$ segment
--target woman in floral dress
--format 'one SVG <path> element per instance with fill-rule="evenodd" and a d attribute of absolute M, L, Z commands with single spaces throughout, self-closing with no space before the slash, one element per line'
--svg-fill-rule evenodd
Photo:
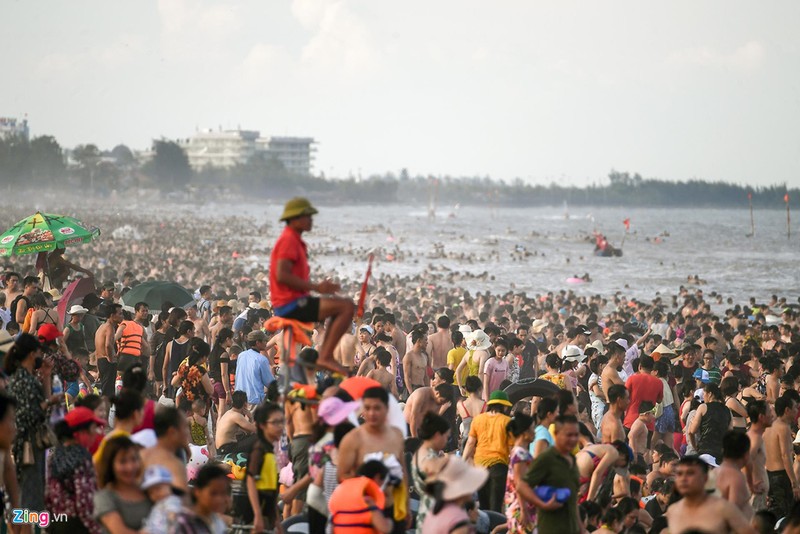
<path fill-rule="evenodd" d="M 53 367 L 52 360 L 43 358 L 41 345 L 36 338 L 28 334 L 20 334 L 15 343 L 9 350 L 5 358 L 5 372 L 9 377 L 7 394 L 16 400 L 15 422 L 17 430 L 12 449 L 16 464 L 20 496 L 20 507 L 32 510 L 45 510 L 44 496 L 45 478 L 45 450 L 52 444 L 43 442 L 41 430 L 45 428 L 49 408 L 64 401 L 64 394 L 52 394 L 51 387 Z"/>
<path fill-rule="evenodd" d="M 210 346 L 198 338 L 192 338 L 187 349 L 188 359 L 181 363 L 171 385 L 181 387 L 181 392 L 177 399 L 178 406 L 189 418 L 192 444 L 203 446 L 209 444 L 207 423 L 209 412 L 210 400 L 213 393 L 213 385 L 206 369 L 207 360 L 210 353 Z"/>
<path fill-rule="evenodd" d="M 92 515 L 94 507 L 93 499 L 97 489 L 97 478 L 91 454 L 98 445 L 103 436 L 102 432 L 103 422 L 88 407 L 77 407 L 69 412 L 64 420 L 56 424 L 56 432 L 61 442 L 52 450 L 48 460 L 48 474 L 45 496 L 46 509 L 52 514 L 64 513 L 69 519 L 65 522 L 52 523 L 48 528 L 50 534 L 79 534 L 84 533 L 101 534 L 101 527 Z"/>
<path fill-rule="evenodd" d="M 210 350 L 210 346 L 198 338 L 192 338 L 187 349 L 188 358 L 181 363 L 175 376 L 171 382 L 174 387 L 180 386 L 182 390 L 178 404 L 187 412 L 191 412 L 191 404 L 198 398 L 208 401 L 213 393 L 213 386 L 207 372 L 206 365 Z"/>
<path fill-rule="evenodd" d="M 533 532 L 536 524 L 535 517 L 536 510 L 531 501 L 530 496 L 533 492 L 529 485 L 523 480 L 532 462 L 532 457 L 528 449 L 534 437 L 533 417 L 520 413 L 516 413 L 507 426 L 507 430 L 514 438 L 514 446 L 511 452 L 506 487 L 505 499 L 508 534 L 525 534 Z"/>

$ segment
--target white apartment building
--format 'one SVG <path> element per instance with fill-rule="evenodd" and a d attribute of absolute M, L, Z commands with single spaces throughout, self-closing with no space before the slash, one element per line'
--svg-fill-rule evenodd
<path fill-rule="evenodd" d="M 196 170 L 209 166 L 220 168 L 228 168 L 247 162 L 256 152 L 256 141 L 260 135 L 258 131 L 238 130 L 228 130 L 222 131 L 204 130 L 185 140 L 178 141 L 186 153 L 191 167 Z"/>
<path fill-rule="evenodd" d="M 209 166 L 220 168 L 229 168 L 246 163 L 253 155 L 262 154 L 267 158 L 274 157 L 279 161 L 292 173 L 304 175 L 310 174 L 315 150 L 313 138 L 285 137 L 261 137 L 259 131 L 235 129 L 237 130 L 204 130 L 185 140 L 178 141 L 186 153 L 191 167 L 196 170 Z"/>

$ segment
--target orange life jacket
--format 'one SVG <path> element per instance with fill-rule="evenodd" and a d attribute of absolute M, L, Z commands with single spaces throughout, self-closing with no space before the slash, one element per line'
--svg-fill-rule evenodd
<path fill-rule="evenodd" d="M 142 345 L 144 332 L 144 328 L 135 321 L 123 321 L 123 332 L 122 336 L 118 342 L 118 353 L 138 357 L 142 355 Z"/>
<path fill-rule="evenodd" d="M 368 496 L 372 498 L 378 509 L 383 509 L 385 502 L 385 497 L 379 486 L 372 480 L 366 477 L 356 477 L 345 480 L 337 486 L 332 495 L 328 504 L 334 534 L 373 534 L 377 532 L 372 525 L 372 513 L 375 508 L 370 508 L 363 497 Z"/>

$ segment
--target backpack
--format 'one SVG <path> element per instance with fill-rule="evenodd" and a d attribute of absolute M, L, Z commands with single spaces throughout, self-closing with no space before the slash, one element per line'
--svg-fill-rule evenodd
<path fill-rule="evenodd" d="M 16 322 L 16 315 L 18 304 L 20 300 L 24 299 L 29 309 L 31 308 L 31 303 L 29 299 L 22 294 L 20 294 L 12 301 L 10 306 L 11 318 L 12 322 Z"/>

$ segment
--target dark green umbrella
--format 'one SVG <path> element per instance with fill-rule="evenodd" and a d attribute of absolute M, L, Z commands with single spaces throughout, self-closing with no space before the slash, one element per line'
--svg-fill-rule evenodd
<path fill-rule="evenodd" d="M 187 290 L 177 283 L 164 281 L 148 281 L 140 284 L 134 287 L 122 297 L 122 303 L 125 308 L 131 310 L 138 302 L 145 302 L 151 310 L 161 310 L 163 303 L 167 302 L 171 302 L 175 307 L 184 308 L 188 307 L 195 303 L 193 295 Z"/>

